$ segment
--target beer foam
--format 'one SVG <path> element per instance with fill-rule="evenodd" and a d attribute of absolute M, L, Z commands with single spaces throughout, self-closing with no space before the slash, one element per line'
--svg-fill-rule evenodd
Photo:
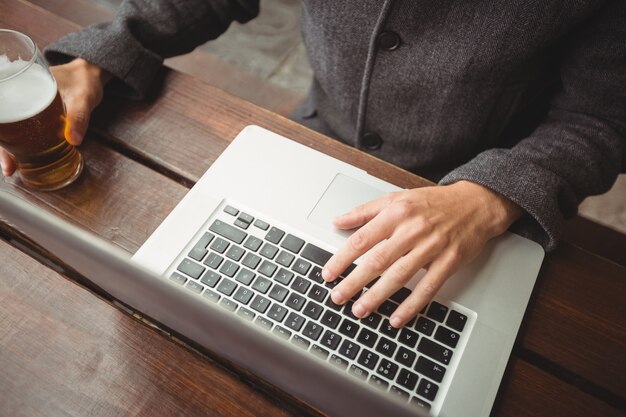
<path fill-rule="evenodd" d="M 55 98 L 57 91 L 56 83 L 44 67 L 35 62 L 26 71 L 15 77 L 0 83 L 0 123 L 10 123 L 25 120 L 40 113 L 50 105 Z M 10 61 L 6 55 L 0 55 L 0 79 L 4 78 L 27 65 L 29 63 L 21 59 Z"/>

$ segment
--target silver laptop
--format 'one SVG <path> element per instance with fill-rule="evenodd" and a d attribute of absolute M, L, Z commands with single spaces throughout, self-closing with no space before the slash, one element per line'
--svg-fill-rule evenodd
<path fill-rule="evenodd" d="M 447 281 L 434 300 L 410 324 L 399 330 L 389 325 L 389 316 L 423 274 L 419 273 L 364 321 L 351 315 L 351 303 L 339 307 L 328 299 L 333 284 L 324 283 L 320 276 L 322 264 L 341 246 L 348 234 L 332 227 L 331 219 L 355 206 L 398 188 L 359 169 L 254 125 L 244 129 L 133 257 L 133 263 L 112 247 L 0 191 L 0 213 L 124 304 L 256 374 L 331 416 L 378 415 L 488 416 L 490 411 L 545 252 L 538 244 L 508 232 L 490 242 L 478 258 Z"/>

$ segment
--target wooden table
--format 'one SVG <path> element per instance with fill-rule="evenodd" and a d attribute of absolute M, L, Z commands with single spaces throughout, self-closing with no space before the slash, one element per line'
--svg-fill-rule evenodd
<path fill-rule="evenodd" d="M 195 350 L 151 325 L 120 310 L 105 296 L 85 286 L 80 277 L 10 227 L 0 225 L 0 416 L 117 416 L 128 415 L 155 416 L 284 416 L 319 415 L 315 410 L 208 352 Z M 349 162 L 402 187 L 424 186 L 427 181 L 338 143 L 189 76 L 164 69 L 162 76 L 163 87 L 155 101 L 139 103 L 108 97 L 93 118 L 91 131 L 81 149 L 87 160 L 87 170 L 76 184 L 56 193 L 32 193 L 10 179 L 0 185 L 13 189 L 30 201 L 110 241 L 128 251 L 134 253 L 243 126 L 255 123 Z M 565 242 L 544 263 L 496 401 L 492 416 L 626 416 L 626 267 Z M 27 32 L 42 46 L 79 26 L 24 0 L 0 0 L 0 26 Z"/>

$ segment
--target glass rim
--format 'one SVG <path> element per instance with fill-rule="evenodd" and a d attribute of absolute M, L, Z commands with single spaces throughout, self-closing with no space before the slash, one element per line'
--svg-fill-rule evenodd
<path fill-rule="evenodd" d="M 33 65 L 36 60 L 38 56 L 38 48 L 36 44 L 33 39 L 29 36 L 21 32 L 15 30 L 9 29 L 4 29 L 0 28 L 0 35 L 4 33 L 11 33 L 19 36 L 27 40 L 29 43 L 32 51 L 32 55 L 27 65 L 26 65 L 15 73 L 4 78 L 0 78 L 0 83 L 7 81 L 18 76 L 27 70 Z"/>

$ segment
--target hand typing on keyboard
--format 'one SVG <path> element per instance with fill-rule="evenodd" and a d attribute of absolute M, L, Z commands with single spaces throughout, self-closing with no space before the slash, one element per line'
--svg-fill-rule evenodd
<path fill-rule="evenodd" d="M 340 283 L 331 292 L 332 300 L 338 304 L 345 304 L 366 285 L 377 277 L 382 277 L 353 304 L 352 313 L 362 319 L 375 311 L 385 300 L 401 288 L 421 268 L 427 269 L 426 275 L 420 280 L 411 294 L 394 312 L 390 321 L 392 326 L 401 327 L 418 313 L 434 296 L 448 278 L 462 266 L 477 256 L 488 240 L 505 232 L 511 224 L 523 214 L 522 209 L 507 198 L 480 185 L 465 180 L 450 185 L 427 187 L 392 193 L 358 207 L 335 219 L 334 224 L 341 229 L 351 229 L 359 227 L 340 250 L 326 263 L 322 273 L 324 280 L 333 281 L 359 257 L 379 243 L 384 242 L 363 259 L 361 263 Z"/>

